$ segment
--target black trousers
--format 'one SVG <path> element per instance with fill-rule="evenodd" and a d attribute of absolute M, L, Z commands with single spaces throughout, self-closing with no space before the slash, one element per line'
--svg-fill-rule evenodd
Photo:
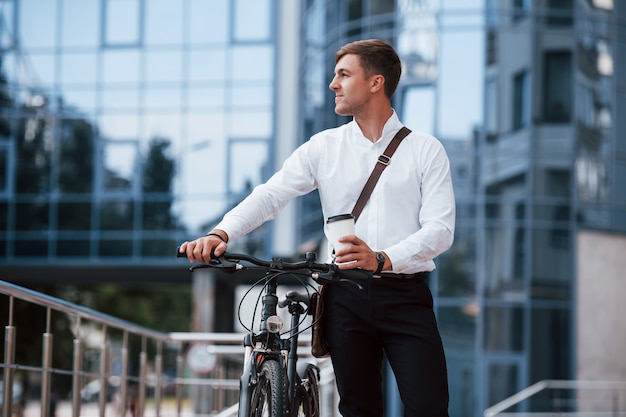
<path fill-rule="evenodd" d="M 407 280 L 383 278 L 370 280 L 362 291 L 349 282 L 327 285 L 324 303 L 324 319 L 337 386 L 340 397 L 339 410 L 344 417 L 383 417 L 382 361 L 385 354 L 395 375 L 403 405 L 405 417 L 447 417 L 449 397 L 445 356 L 433 309 L 432 295 L 428 286 L 421 278 Z"/>

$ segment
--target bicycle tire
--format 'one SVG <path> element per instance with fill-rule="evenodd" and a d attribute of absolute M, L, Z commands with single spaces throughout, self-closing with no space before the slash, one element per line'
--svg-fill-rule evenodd
<path fill-rule="evenodd" d="M 283 369 L 277 360 L 270 359 L 264 361 L 261 367 L 257 384 L 254 386 L 251 397 L 250 417 L 283 417 L 284 413 L 284 402 L 286 395 L 285 374 Z"/>
<path fill-rule="evenodd" d="M 313 368 L 308 368 L 303 378 L 297 388 L 292 415 L 299 417 L 320 417 L 320 409 L 319 402 L 320 398 L 319 391 L 319 386 L 317 373 Z"/>

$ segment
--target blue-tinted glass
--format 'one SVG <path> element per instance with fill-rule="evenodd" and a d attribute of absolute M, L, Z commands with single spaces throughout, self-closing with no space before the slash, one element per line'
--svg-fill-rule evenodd
<path fill-rule="evenodd" d="M 4 49 L 8 49 L 12 48 L 15 44 L 15 29 L 13 23 L 13 17 L 15 9 L 15 6 L 12 0 L 4 0 L 0 8 L 0 17 L 2 21 L 3 30 L 0 31 L 0 46 Z"/>
<path fill-rule="evenodd" d="M 180 44 L 182 40 L 182 20 L 183 6 L 185 2 L 181 1 L 163 0 L 150 0 L 145 2 L 146 16 L 146 33 L 145 42 L 149 45 L 163 45 Z"/>
<path fill-rule="evenodd" d="M 274 57 L 273 50 L 270 46 L 263 45 L 259 46 L 238 46 L 232 48 L 232 61 L 233 65 L 232 72 L 232 78 L 235 80 L 271 80 L 273 77 L 273 69 Z"/>
<path fill-rule="evenodd" d="M 94 85 L 97 81 L 97 75 L 98 61 L 96 53 L 66 53 L 60 56 L 61 62 L 61 83 L 65 85 L 80 84 L 89 84 Z"/>
<path fill-rule="evenodd" d="M 89 88 L 87 89 L 65 89 L 63 93 L 63 99 L 66 107 L 65 111 L 75 111 L 83 113 L 93 113 L 96 103 L 96 91 Z"/>
<path fill-rule="evenodd" d="M 221 85 L 203 88 L 197 87 L 193 87 L 187 91 L 187 104 L 190 109 L 201 107 L 219 107 L 224 106 L 225 88 Z"/>
<path fill-rule="evenodd" d="M 137 159 L 137 144 L 131 141 L 124 142 L 106 142 L 104 150 L 104 170 L 103 174 L 104 182 L 104 188 L 109 191 L 118 190 L 130 190 L 137 177 L 135 174 Z"/>
<path fill-rule="evenodd" d="M 19 17 L 20 41 L 21 47 L 25 49 L 46 47 L 50 48 L 55 46 L 56 34 L 56 1 L 52 0 L 21 0 L 19 3 Z"/>
<path fill-rule="evenodd" d="M 231 88 L 231 98 L 230 103 L 235 107 L 241 108 L 242 107 L 260 107 L 258 106 L 266 107 L 271 106 L 273 94 L 272 93 L 272 86 L 268 85 L 269 86 L 239 86 Z"/>
<path fill-rule="evenodd" d="M 55 55 L 53 54 L 43 53 L 45 54 L 31 54 L 29 58 L 30 64 L 23 73 L 23 75 L 26 79 L 21 80 L 28 85 L 38 85 L 48 87 L 48 88 L 54 84 L 56 80 L 55 61 Z"/>
<path fill-rule="evenodd" d="M 162 111 L 155 110 L 146 113 L 145 117 L 143 118 L 142 133 L 141 137 L 145 140 L 149 140 L 156 137 L 163 138 L 173 142 L 180 140 L 181 130 L 181 117 L 179 113 L 166 110 Z"/>
<path fill-rule="evenodd" d="M 139 53 L 131 50 L 107 50 L 103 52 L 103 55 L 102 79 L 104 83 L 135 83 L 139 82 Z"/>
<path fill-rule="evenodd" d="M 105 26 L 104 44 L 109 46 L 124 45 L 133 45 L 137 44 L 141 41 L 140 14 L 140 0 L 104 0 L 106 21 Z"/>
<path fill-rule="evenodd" d="M 96 48 L 99 43 L 101 19 L 99 15 L 100 7 L 100 0 L 67 0 L 60 2 L 63 6 L 62 17 L 62 26 L 61 30 L 62 38 L 62 44 L 64 48 L 73 47 L 87 47 Z"/>
<path fill-rule="evenodd" d="M 254 137 L 261 137 L 266 138 L 272 136 L 272 116 L 271 111 L 249 111 L 234 109 L 231 114 L 230 119 L 229 131 L 232 137 L 243 137 L 247 138 Z"/>
<path fill-rule="evenodd" d="M 270 0 L 235 0 L 234 18 L 234 38 L 236 41 L 257 40 L 267 40 L 270 36 Z"/>
<path fill-rule="evenodd" d="M 205 43 L 224 43 L 228 40 L 229 14 L 229 6 L 230 0 L 213 0 L 209 1 L 203 0 L 190 0 L 189 25 L 188 24 L 189 35 L 189 39 L 192 44 Z"/>
<path fill-rule="evenodd" d="M 180 90 L 176 88 L 163 89 L 155 88 L 150 88 L 145 90 L 144 95 L 145 102 L 144 107 L 147 108 L 165 108 L 174 110 L 178 110 L 181 104 L 181 99 L 182 99 Z"/>
<path fill-rule="evenodd" d="M 165 82 L 176 83 L 177 86 L 182 75 L 182 60 L 180 51 L 151 51 L 146 53 L 146 81 L 150 83 L 154 82 L 158 83 Z"/>
<path fill-rule="evenodd" d="M 221 80 L 225 79 L 226 75 L 226 50 L 220 48 L 218 49 L 201 49 L 191 50 L 189 53 L 189 58 L 188 76 L 190 81 Z"/>
<path fill-rule="evenodd" d="M 126 140 L 130 138 L 136 138 L 139 136 L 138 121 L 138 116 L 123 110 L 114 110 L 105 112 L 99 117 L 99 123 L 98 127 L 101 133 L 101 136 L 107 139 L 120 140 Z"/>
<path fill-rule="evenodd" d="M 137 108 L 139 104 L 139 90 L 132 88 L 117 89 L 113 88 L 102 90 L 101 97 L 101 104 L 102 108 L 109 112 L 113 112 L 117 110 L 122 110 L 124 109 L 133 110 Z"/>
<path fill-rule="evenodd" d="M 267 143 L 264 141 L 242 141 L 233 143 L 231 150 L 232 154 L 229 189 L 236 192 L 247 192 L 251 191 L 250 186 L 254 186 L 260 184 L 263 179 L 263 171 L 267 163 Z"/>

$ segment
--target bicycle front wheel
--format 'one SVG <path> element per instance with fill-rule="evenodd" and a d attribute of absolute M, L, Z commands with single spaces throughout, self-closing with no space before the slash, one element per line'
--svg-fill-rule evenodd
<path fill-rule="evenodd" d="M 284 404 L 286 393 L 285 378 L 284 371 L 280 364 L 277 360 L 267 360 L 262 364 L 258 382 L 253 389 L 251 399 L 250 416 L 255 417 L 283 417 Z"/>

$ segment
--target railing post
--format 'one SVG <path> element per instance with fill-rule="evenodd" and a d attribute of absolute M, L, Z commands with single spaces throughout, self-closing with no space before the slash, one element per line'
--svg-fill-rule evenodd
<path fill-rule="evenodd" d="M 156 378 L 157 378 L 155 386 L 155 409 L 156 417 L 160 417 L 161 413 L 161 400 L 163 385 L 163 374 L 162 343 L 158 341 L 157 348 L 157 352 L 155 358 L 155 366 Z"/>
<path fill-rule="evenodd" d="M 73 339 L 73 353 L 72 400 L 72 417 L 79 417 L 81 409 L 81 400 L 80 396 L 81 388 L 82 355 L 82 341 L 78 338 Z M 80 318 L 78 318 L 77 329 L 76 334 L 80 334 Z"/>
<path fill-rule="evenodd" d="M 15 334 L 16 330 L 13 325 L 13 298 L 12 295 L 9 299 L 9 319 L 8 324 L 5 329 L 4 363 L 8 366 L 4 368 L 4 377 L 3 381 L 4 386 L 3 393 L 3 417 L 11 417 L 13 388 L 13 368 L 10 366 L 14 364 L 15 356 Z"/>
<path fill-rule="evenodd" d="M 140 354 L 140 369 L 139 394 L 138 413 L 139 417 L 144 417 L 145 405 L 146 379 L 147 371 L 147 362 L 146 343 L 146 339 L 144 336 L 142 339 L 142 350 Z"/>
<path fill-rule="evenodd" d="M 122 364 L 120 384 L 120 409 L 119 416 L 126 416 L 126 410 L 129 404 L 128 397 L 128 389 L 129 377 L 128 373 L 129 365 L 128 337 L 128 333 L 125 331 L 123 335 L 123 342 L 121 350 L 121 358 Z"/>
<path fill-rule="evenodd" d="M 51 333 L 45 332 L 43 338 L 42 367 L 43 365 L 42 374 L 41 399 L 41 416 L 44 417 L 50 416 L 50 409 L 51 405 L 50 401 L 51 397 L 50 395 L 51 381 L 52 356 L 53 336 Z"/>
<path fill-rule="evenodd" d="M 182 412 L 182 405 L 183 383 L 182 383 L 184 362 L 183 355 L 183 348 L 184 344 L 180 343 L 176 358 L 176 383 L 175 387 L 176 397 L 176 417 L 180 417 Z"/>
<path fill-rule="evenodd" d="M 109 348 L 108 343 L 107 330 L 106 326 L 103 327 L 104 339 L 103 343 L 101 347 L 100 368 L 100 377 L 99 410 L 99 417 L 105 417 L 106 413 L 106 403 L 108 391 L 108 366 Z"/>

